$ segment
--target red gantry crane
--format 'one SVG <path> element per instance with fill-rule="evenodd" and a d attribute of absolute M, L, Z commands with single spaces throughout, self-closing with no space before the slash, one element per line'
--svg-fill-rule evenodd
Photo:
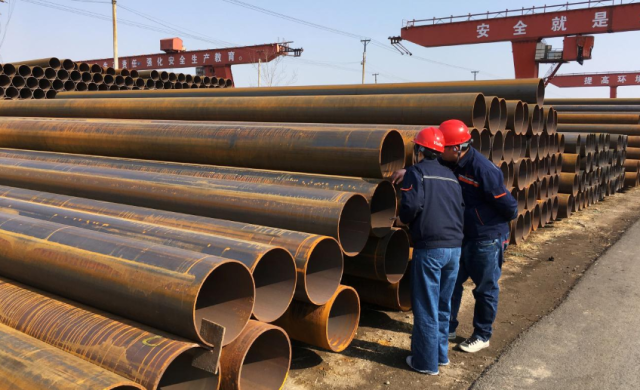
<path fill-rule="evenodd" d="M 401 32 L 401 37 L 390 37 L 392 44 L 396 44 L 401 40 L 406 40 L 425 47 L 435 47 L 455 45 L 510 41 L 512 45 L 516 78 L 538 78 L 539 63 L 557 63 L 549 76 L 554 76 L 561 64 L 570 61 L 578 61 L 581 65 L 583 60 L 590 59 L 595 37 L 586 34 L 598 34 L 640 30 L 640 4 L 632 1 L 612 0 L 591 1 L 586 1 L 559 5 L 535 7 L 450 17 L 407 21 Z M 559 50 L 553 50 L 550 45 L 544 44 L 542 38 L 564 37 L 564 48 Z"/>
<path fill-rule="evenodd" d="M 136 55 L 123 57 L 119 57 L 119 63 L 115 67 L 113 58 L 90 60 L 80 62 L 95 63 L 105 67 L 112 66 L 119 69 L 123 68 L 141 70 L 183 68 L 192 67 L 201 68 L 204 76 L 214 76 L 222 78 L 233 79 L 231 65 L 237 65 L 271 61 L 279 56 L 286 55 L 300 56 L 303 51 L 302 47 L 295 49 L 289 46 L 290 42 L 284 42 L 242 47 L 189 51 L 185 50 L 181 38 L 168 38 L 160 41 L 160 48 L 164 53 Z"/>
<path fill-rule="evenodd" d="M 640 86 L 640 71 L 632 71 L 630 72 L 612 72 L 590 73 L 568 74 L 557 75 L 549 79 L 549 83 L 561 88 L 568 87 L 610 87 L 610 98 L 617 98 L 617 88 L 621 86 Z"/>

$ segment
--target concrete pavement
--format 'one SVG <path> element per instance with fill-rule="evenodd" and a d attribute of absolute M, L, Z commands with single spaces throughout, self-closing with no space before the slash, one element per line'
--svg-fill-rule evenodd
<path fill-rule="evenodd" d="M 636 222 L 617 243 L 598 259 L 582 278 L 567 298 L 556 310 L 536 324 L 510 347 L 500 358 L 470 389 L 477 390 L 537 389 L 586 390 L 610 390 L 640 389 L 640 222 Z"/>

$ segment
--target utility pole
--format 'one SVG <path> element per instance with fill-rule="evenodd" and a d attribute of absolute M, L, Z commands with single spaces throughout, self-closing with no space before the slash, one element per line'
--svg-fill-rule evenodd
<path fill-rule="evenodd" d="M 378 77 L 379 73 L 373 73 L 375 74 L 371 74 L 374 76 L 375 80 L 375 84 L 377 84 L 377 75 Z"/>
<path fill-rule="evenodd" d="M 116 0 L 112 0 L 112 5 L 113 27 L 113 41 L 114 63 L 114 68 L 117 69 L 119 68 L 118 47 L 117 36 L 117 29 L 116 6 Z"/>
<path fill-rule="evenodd" d="M 365 74 L 366 54 L 366 50 L 367 44 L 372 40 L 368 39 L 361 40 L 361 41 L 364 45 L 363 57 L 362 66 L 362 84 L 366 83 L 365 82 Z"/>
<path fill-rule="evenodd" d="M 474 81 L 476 81 L 477 73 L 478 75 L 479 71 L 471 71 L 472 74 L 473 72 L 474 77 Z"/>

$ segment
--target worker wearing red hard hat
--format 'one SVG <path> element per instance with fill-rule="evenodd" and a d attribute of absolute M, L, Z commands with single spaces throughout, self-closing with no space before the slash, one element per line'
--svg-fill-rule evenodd
<path fill-rule="evenodd" d="M 498 281 L 500 277 L 504 251 L 509 241 L 509 222 L 518 216 L 517 202 L 503 184 L 503 175 L 500 169 L 471 146 L 471 138 L 467 126 L 459 120 L 448 120 L 439 125 L 445 139 L 445 149 L 441 157 L 443 164 L 451 167 L 461 186 L 465 204 L 464 223 L 464 239 L 458 275 L 451 301 L 450 340 L 456 339 L 457 319 L 463 292 L 463 283 L 470 277 L 475 285 L 473 292 L 475 303 L 473 324 L 474 330 L 473 334 L 459 345 L 463 351 L 473 353 L 489 346 L 489 341 L 492 335 L 492 325 L 496 317 L 499 292 Z"/>
<path fill-rule="evenodd" d="M 414 139 L 414 165 L 406 169 L 402 188 L 402 199 L 399 214 L 400 221 L 409 226 L 413 244 L 412 273 L 411 285 L 414 322 L 412 338 L 411 355 L 407 357 L 406 362 L 413 370 L 433 376 L 439 374 L 439 366 L 448 365 L 448 333 L 451 298 L 457 275 L 463 237 L 463 224 L 464 204 L 460 185 L 450 169 L 440 164 L 438 157 L 445 151 L 445 140 L 440 129 L 431 127 L 420 131 Z"/>

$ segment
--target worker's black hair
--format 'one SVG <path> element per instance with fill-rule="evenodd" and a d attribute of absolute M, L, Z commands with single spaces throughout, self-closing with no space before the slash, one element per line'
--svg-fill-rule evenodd
<path fill-rule="evenodd" d="M 434 160 L 436 159 L 442 154 L 436 151 L 417 144 L 415 145 L 414 146 L 414 153 L 417 157 L 418 152 L 422 153 L 425 159 L 428 160 Z"/>

